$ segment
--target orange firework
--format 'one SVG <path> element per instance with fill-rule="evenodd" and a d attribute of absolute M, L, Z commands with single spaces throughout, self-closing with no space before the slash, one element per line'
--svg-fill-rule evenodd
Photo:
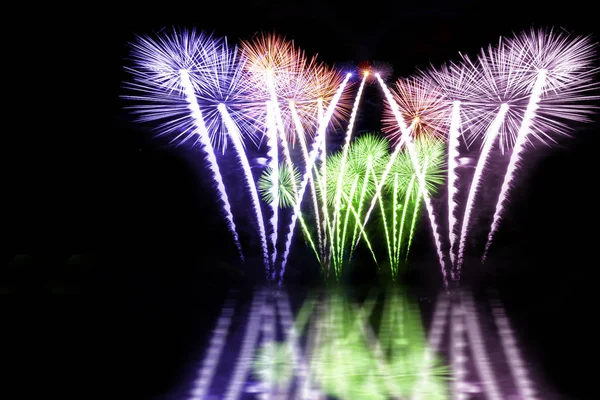
<path fill-rule="evenodd" d="M 322 64 L 315 74 L 315 84 L 317 91 L 317 103 L 321 100 L 323 109 L 327 109 L 335 94 L 346 76 L 346 72 Z M 349 118 L 354 100 L 354 92 L 351 87 L 352 83 L 350 82 L 346 85 L 347 89 L 342 94 L 338 101 L 329 123 L 332 128 L 345 130 L 347 122 Z M 313 113 L 318 112 L 318 107 L 312 110 Z M 318 121 L 318 118 L 312 118 L 313 121 Z M 311 131 L 316 132 L 317 126 Z"/>
<path fill-rule="evenodd" d="M 295 46 L 294 42 L 274 33 L 256 35 L 252 40 L 241 42 L 241 51 L 246 60 L 245 67 L 248 76 L 247 81 L 251 93 L 255 100 L 263 103 L 268 100 L 274 101 L 279 107 L 282 125 L 287 137 L 294 143 L 299 133 L 292 113 L 296 113 L 302 125 L 303 135 L 313 136 L 317 132 L 319 109 L 326 109 L 340 84 L 344 80 L 345 75 L 318 62 L 316 56 L 308 58 L 304 51 Z M 332 123 L 340 125 L 341 121 L 348 116 L 351 99 L 341 99 L 332 118 Z M 252 110 L 263 114 L 265 110 Z"/>
<path fill-rule="evenodd" d="M 388 63 L 380 61 L 366 61 L 358 64 L 358 70 L 361 76 L 364 76 L 364 74 L 368 74 L 368 82 L 377 82 L 376 75 L 377 73 L 383 79 L 385 80 L 392 76 L 393 72 L 393 67 Z"/>
<path fill-rule="evenodd" d="M 399 110 L 407 125 L 414 124 L 412 131 L 412 137 L 419 137 L 424 135 L 442 138 L 446 136 L 450 119 L 451 108 L 448 102 L 439 90 L 429 79 L 422 77 L 412 77 L 398 80 L 391 91 Z M 396 141 L 400 140 L 401 133 L 396 120 L 388 105 L 383 111 L 382 122 L 382 130 L 391 140 Z"/>

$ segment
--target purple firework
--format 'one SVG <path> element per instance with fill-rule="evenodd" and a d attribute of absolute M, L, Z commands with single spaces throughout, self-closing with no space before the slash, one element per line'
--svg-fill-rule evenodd
<path fill-rule="evenodd" d="M 174 135 L 173 141 L 181 143 L 191 140 L 200 146 L 205 156 L 219 197 L 226 221 L 242 260 L 244 258 L 230 204 L 205 119 L 198 100 L 198 93 L 206 93 L 206 82 L 198 77 L 218 67 L 212 63 L 219 59 L 218 54 L 224 44 L 222 40 L 201 32 L 183 30 L 179 32 L 175 30 L 171 33 L 164 33 L 154 38 L 148 37 L 138 37 L 137 42 L 132 44 L 131 57 L 132 66 L 127 68 L 133 79 L 126 85 L 134 94 L 124 97 L 137 103 L 131 108 L 141 122 L 156 123 L 159 135 Z"/>

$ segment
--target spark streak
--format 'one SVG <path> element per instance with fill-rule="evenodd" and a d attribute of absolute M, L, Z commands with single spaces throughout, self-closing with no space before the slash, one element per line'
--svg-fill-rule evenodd
<path fill-rule="evenodd" d="M 348 73 L 327 108 L 327 110 L 321 122 L 311 149 L 309 153 L 309 157 L 299 188 L 294 206 L 294 210 L 286 238 L 285 247 L 282 259 L 279 280 L 279 285 L 283 285 L 283 278 L 293 235 L 296 221 L 300 216 L 300 209 L 303 196 L 314 165 L 329 122 L 335 110 L 335 108 L 351 75 L 352 74 Z"/>
<path fill-rule="evenodd" d="M 457 236 L 455 231 L 456 219 L 455 213 L 456 213 L 457 204 L 455 197 L 458 190 L 457 185 L 457 172 L 459 152 L 460 122 L 460 112 L 461 102 L 456 99 L 453 104 L 449 135 L 448 158 L 448 222 L 450 246 L 450 255 L 452 264 L 455 264 L 454 248 Z M 453 270 L 452 272 L 452 279 L 455 279 Z"/>
<path fill-rule="evenodd" d="M 365 73 L 362 80 L 356 96 L 346 133 L 342 151 L 342 155 L 340 169 L 340 175 L 337 181 L 334 202 L 334 213 L 333 218 L 334 220 L 333 225 L 335 230 L 336 246 L 338 249 L 338 257 L 341 263 L 342 257 L 339 253 L 343 253 L 340 228 L 341 224 L 341 219 L 340 212 L 342 196 L 341 196 L 343 180 L 345 174 L 348 152 L 358 108 L 368 73 Z"/>
<path fill-rule="evenodd" d="M 378 73 L 376 76 L 386 96 L 387 100 L 401 130 L 402 135 L 400 141 L 397 145 L 392 156 L 397 153 L 397 151 L 403 143 L 405 143 L 413 164 L 416 175 L 420 185 L 423 190 L 423 196 L 429 216 L 429 220 L 433 231 L 435 245 L 442 272 L 445 287 L 448 289 L 447 268 L 444 254 L 441 248 L 441 240 L 430 196 L 426 189 L 426 183 L 424 175 L 421 169 L 410 133 L 402 116 L 400 113 L 391 93 Z M 381 180 L 384 183 L 388 176 L 382 176 Z M 380 190 L 376 190 L 375 197 L 377 197 Z M 390 165 L 394 161 L 390 159 Z M 386 167 L 386 170 L 389 174 L 389 170 Z"/>
<path fill-rule="evenodd" d="M 245 150 L 244 152 L 243 144 L 240 139 L 241 135 L 237 126 L 228 112 L 225 104 L 222 103 L 217 106 L 227 128 L 228 134 L 232 142 L 238 159 L 242 167 L 246 184 L 252 200 L 252 207 L 257 221 L 263 255 L 263 261 L 266 269 L 268 270 L 270 264 L 269 259 L 264 221 L 257 190 L 256 184 L 253 177 L 251 168 Z"/>
<path fill-rule="evenodd" d="M 217 161 L 213 147 L 211 144 L 204 120 L 202 114 L 195 96 L 193 84 L 192 84 L 187 70 L 180 70 L 180 76 L 181 84 L 183 88 L 194 123 L 198 131 L 198 137 L 206 158 L 209 163 L 209 167 L 213 173 L 212 177 L 216 185 L 220 200 L 223 204 L 222 208 L 225 214 L 226 221 L 240 255 L 240 257 L 244 262 L 244 255 L 241 246 L 233 217 L 229 200 L 225 188 L 221 173 Z"/>
<path fill-rule="evenodd" d="M 503 103 L 496 117 L 488 129 L 485 142 L 477 163 L 475 171 L 469 191 L 465 208 L 465 213 L 462 222 L 458 255 L 458 261 L 455 267 L 456 280 L 460 280 L 460 274 L 462 265 L 464 261 L 464 254 L 467 235 L 472 213 L 474 208 L 474 204 L 477 194 L 482 182 L 483 171 L 490 157 L 492 148 L 499 135 L 501 125 L 503 122 L 509 107 L 506 103 Z"/>
<path fill-rule="evenodd" d="M 266 101 L 267 114 L 266 118 L 267 130 L 266 134 L 268 150 L 267 155 L 269 159 L 271 185 L 271 195 L 273 200 L 271 203 L 271 216 L 270 223 L 272 231 L 270 236 L 271 244 L 271 271 L 268 279 L 273 280 L 275 277 L 275 265 L 277 253 L 278 219 L 279 197 L 279 172 L 278 149 L 273 105 L 271 101 Z"/>
<path fill-rule="evenodd" d="M 502 186 L 487 241 L 482 259 L 482 262 L 486 262 L 487 254 L 499 226 L 500 220 L 503 214 L 508 194 L 524 150 L 529 139 L 529 135 L 532 131 L 531 126 L 535 117 L 539 102 L 541 98 L 546 80 L 547 71 L 542 68 L 538 73 L 524 117 L 520 128 L 518 132 L 517 137 Z"/>

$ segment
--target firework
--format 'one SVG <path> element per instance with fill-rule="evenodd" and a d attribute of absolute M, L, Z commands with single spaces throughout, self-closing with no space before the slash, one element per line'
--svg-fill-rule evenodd
<path fill-rule="evenodd" d="M 200 73 L 215 67 L 209 63 L 219 57 L 216 53 L 222 49 L 223 41 L 206 34 L 193 31 L 175 31 L 171 34 L 165 34 L 156 38 L 140 37 L 132 47 L 131 55 L 133 66 L 126 69 L 132 74 L 132 82 L 127 85 L 129 89 L 135 91 L 137 95 L 129 95 L 124 97 L 137 103 L 133 108 L 134 112 L 139 115 L 138 120 L 142 122 L 157 122 L 160 134 L 178 133 L 174 139 L 182 143 L 194 137 L 194 143 L 199 143 L 211 170 L 211 176 L 215 184 L 227 224 L 242 259 L 244 258 L 229 201 L 214 149 L 197 96 L 201 85 L 192 77 L 194 73 Z"/>
<path fill-rule="evenodd" d="M 458 223 L 456 216 L 458 205 L 456 198 L 458 191 L 458 176 L 460 139 L 464 138 L 463 131 L 468 130 L 478 115 L 469 99 L 469 95 L 474 85 L 478 84 L 480 77 L 479 70 L 465 63 L 460 64 L 450 63 L 444 65 L 438 69 L 430 69 L 422 73 L 436 85 L 447 103 L 447 107 L 451 109 L 448 136 L 448 179 L 447 183 L 448 191 L 448 226 L 451 262 L 455 266 L 455 246 L 457 238 L 456 232 Z M 454 280 L 454 269 L 452 269 L 452 277 Z"/>
<path fill-rule="evenodd" d="M 405 144 L 417 175 L 418 182 L 422 192 L 434 237 L 437 255 L 440 263 L 445 286 L 448 288 L 447 271 L 447 267 L 444 254 L 442 250 L 442 244 L 436 219 L 430 197 L 426 189 L 426 181 L 415 150 L 411 133 L 418 121 L 414 119 L 409 129 L 406 124 L 390 91 L 383 81 L 380 76 L 377 76 L 380 85 L 385 94 L 388 104 L 392 111 L 396 119 L 398 125 L 402 133 L 401 139 L 395 147 L 394 151 L 390 160 L 390 164 L 394 162 L 400 148 L 404 144 Z M 389 165 L 384 172 L 381 183 L 385 183 L 391 166 Z M 381 190 L 379 187 L 374 197 L 378 197 Z M 371 208 L 374 206 L 372 202 Z"/>
<path fill-rule="evenodd" d="M 339 171 L 334 196 L 334 208 L 331 234 L 335 233 L 336 242 L 332 249 L 338 249 L 337 254 L 331 254 L 337 258 L 339 265 L 343 257 L 342 247 L 341 218 L 340 214 L 342 199 L 342 191 L 343 177 L 345 176 L 348 151 L 353 132 L 354 124 L 366 80 L 369 74 L 365 72 L 356 96 L 350 120 L 348 124 L 343 146 Z M 351 202 L 348 206 L 348 210 L 350 210 Z M 346 216 L 346 222 L 348 219 L 348 212 Z"/>
<path fill-rule="evenodd" d="M 371 214 L 378 205 L 393 278 L 410 250 L 422 196 L 429 219 L 444 280 L 448 287 L 446 260 L 431 197 L 441 181 L 443 141 L 448 140 L 448 237 L 452 279 L 459 281 L 476 204 L 484 186 L 486 168 L 495 150 L 510 156 L 482 258 L 484 262 L 506 208 L 506 204 L 528 145 L 539 143 L 550 145 L 561 135 L 568 135 L 573 122 L 587 122 L 594 109 L 585 102 L 597 99 L 598 83 L 594 81 L 595 46 L 588 37 L 573 37 L 563 32 L 533 29 L 483 49 L 474 60 L 462 54 L 460 61 L 398 80 L 391 89 L 386 86 L 382 74 L 391 75 L 390 65 L 374 62 L 358 65 L 362 77 L 356 93 L 350 89 L 350 76 L 311 57 L 284 36 L 264 33 L 241 43 L 240 47 L 229 45 L 226 39 L 193 30 L 163 32 L 155 37 L 139 37 L 132 45 L 126 99 L 134 103 L 130 108 L 139 122 L 153 124 L 158 135 L 170 136 L 172 142 L 198 144 L 206 161 L 227 226 L 243 261 L 244 257 L 218 160 L 219 153 L 234 151 L 258 228 L 263 259 L 269 280 L 274 280 L 278 272 L 281 285 L 297 220 L 326 275 L 332 265 L 338 280 L 344 263 L 350 259 L 362 237 L 377 264 L 377 258 L 365 231 Z M 384 137 L 379 140 L 370 134 L 353 141 L 354 126 L 365 85 L 377 79 L 388 102 L 382 118 Z M 480 145 L 480 154 L 467 192 L 462 222 L 457 218 L 461 139 L 467 149 Z M 249 144 L 266 147 L 266 169 L 255 182 L 246 150 Z M 343 127 L 345 131 L 341 152 L 330 154 L 325 134 Z M 309 229 L 302 204 L 306 188 L 311 193 L 313 230 Z M 292 213 L 284 240 L 279 247 L 279 226 L 286 207 Z M 264 218 L 259 197 L 270 207 L 270 219 Z M 390 155 L 388 140 L 394 146 Z"/>
<path fill-rule="evenodd" d="M 443 140 L 423 136 L 415 140 L 415 149 L 425 182 L 424 190 L 418 183 L 418 178 L 410 154 L 406 151 L 400 152 L 390 170 L 385 187 L 389 197 L 385 201 L 380 203 L 386 237 L 390 238 L 387 243 L 388 253 L 393 280 L 397 279 L 398 269 L 401 259 L 401 252 L 404 251 L 404 260 L 407 260 L 410 249 L 419 212 L 419 205 L 423 195 L 423 191 L 433 195 L 444 181 L 444 173 L 445 161 Z M 386 212 L 389 217 L 385 218 Z"/>
<path fill-rule="evenodd" d="M 449 117 L 451 109 L 448 107 L 448 103 L 437 85 L 425 75 L 421 75 L 397 80 L 396 84 L 390 89 L 399 111 L 405 121 L 416 121 L 412 130 L 412 137 L 417 138 L 423 136 L 439 138 L 445 138 L 448 128 Z M 394 146 L 401 140 L 402 134 L 391 108 L 385 107 L 382 119 L 382 129 L 384 133 L 391 141 Z"/>
<path fill-rule="evenodd" d="M 296 187 L 300 181 L 300 173 L 296 167 L 293 171 L 288 169 L 286 165 L 282 164 L 276 168 L 267 167 L 263 172 L 259 178 L 258 183 L 259 190 L 264 201 L 268 204 L 276 203 L 279 208 L 289 208 L 294 206 L 296 193 L 294 191 L 294 187 Z M 274 174 L 277 174 L 277 183 L 273 186 Z M 275 193 L 273 187 L 277 189 Z"/>
<path fill-rule="evenodd" d="M 368 238 L 364 233 L 361 222 L 364 211 L 364 204 L 373 196 L 376 183 L 376 177 L 380 175 L 388 156 L 389 143 L 379 135 L 371 133 L 360 136 L 345 149 L 331 155 L 327 160 L 327 179 L 325 183 L 325 188 L 329 193 L 326 197 L 331 200 L 328 209 L 328 214 L 333 212 L 332 220 L 336 220 L 338 224 L 332 225 L 329 231 L 330 245 L 329 251 L 336 275 L 336 279 L 340 277 L 342 268 L 345 261 L 350 259 L 355 249 L 354 242 L 359 231 L 376 262 L 376 258 Z M 353 233 L 350 243 L 348 243 L 350 227 Z"/>
<path fill-rule="evenodd" d="M 352 75 L 349 73 L 341 84 L 333 99 L 328 106 L 325 114 L 320 124 L 314 141 L 313 141 L 303 176 L 298 192 L 293 212 L 285 242 L 285 249 L 282 258 L 279 283 L 282 284 L 288 256 L 294 231 L 296 220 L 301 218 L 300 211 L 301 204 L 308 181 L 312 174 L 312 170 L 315 165 L 316 159 L 327 129 L 330 120 L 333 114 L 338 101 L 342 94 L 349 79 Z"/>
<path fill-rule="evenodd" d="M 534 138 L 545 142 L 544 138 L 551 138 L 550 134 L 563 134 L 567 132 L 567 121 L 584 122 L 591 111 L 591 107 L 582 107 L 583 102 L 595 98 L 589 92 L 598 88 L 598 84 L 594 80 L 595 45 L 591 42 L 589 37 L 574 37 L 551 30 L 533 30 L 508 40 L 509 58 L 513 67 L 526 77 L 523 80 L 529 89 L 529 98 L 516 135 L 513 148 L 494 214 L 482 261 L 486 260 L 488 251 L 499 226 L 500 220 L 504 212 L 509 191 L 514 183 L 515 176 L 527 146 Z"/>

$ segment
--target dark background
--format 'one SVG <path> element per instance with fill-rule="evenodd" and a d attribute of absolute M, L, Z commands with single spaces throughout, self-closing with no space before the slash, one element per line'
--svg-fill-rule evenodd
<path fill-rule="evenodd" d="M 122 110 L 121 93 L 129 41 L 165 27 L 196 27 L 236 41 L 259 31 L 274 31 L 294 40 L 298 46 L 329 64 L 380 60 L 392 64 L 395 78 L 409 75 L 419 68 L 457 58 L 458 51 L 470 54 L 508 34 L 532 27 L 561 27 L 576 34 L 596 34 L 596 17 L 583 1 L 561 4 L 454 2 L 375 4 L 304 2 L 299 5 L 275 2 L 153 4 L 149 2 L 112 8 L 102 5 L 66 10 L 52 9 L 35 40 L 53 44 L 29 67 L 37 72 L 40 60 L 65 73 L 50 77 L 51 87 L 26 100 L 45 107 L 23 120 L 41 136 L 34 145 L 6 153 L 11 163 L 5 209 L 6 249 L 1 277 L 4 355 L 12 374 L 6 378 L 11 398 L 30 398 L 31 390 L 76 397 L 149 398 L 168 392 L 179 382 L 184 365 L 196 361 L 228 288 L 254 282 L 256 271 L 237 267 L 235 254 L 194 149 L 184 146 L 175 148 L 153 138 L 148 128 L 139 126 Z M 527 159 L 487 266 L 469 263 L 468 275 L 478 286 L 497 285 L 525 345 L 545 379 L 567 398 L 585 399 L 593 386 L 590 353 L 595 312 L 597 216 L 595 195 L 598 170 L 595 158 L 600 124 L 596 121 L 575 129 L 573 138 Z M 428 229 L 422 228 L 415 244 L 411 284 L 434 291 L 441 281 Z M 304 285 L 318 278 L 318 269 L 298 239 L 287 276 L 289 284 Z M 381 104 L 376 90 L 369 90 L 357 130 L 378 130 L 377 121 L 368 115 Z M 374 280 L 368 271 L 358 268 L 349 282 Z"/>

